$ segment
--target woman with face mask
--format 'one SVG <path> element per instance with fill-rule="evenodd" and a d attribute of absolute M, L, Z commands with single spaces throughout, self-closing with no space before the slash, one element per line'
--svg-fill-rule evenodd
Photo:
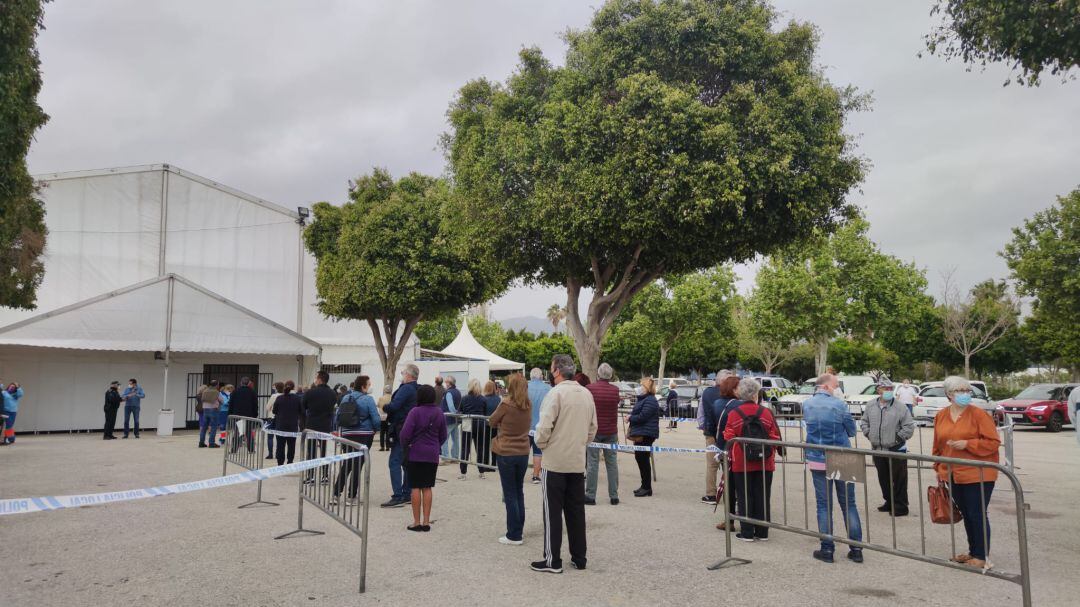
<path fill-rule="evenodd" d="M 952 376 L 944 380 L 944 390 L 951 405 L 935 415 L 932 455 L 997 463 L 1000 443 L 993 418 L 979 407 L 971 406 L 972 390 L 970 383 L 964 377 Z M 952 498 L 961 512 L 969 547 L 968 552 L 954 556 L 953 561 L 982 569 L 989 569 L 992 565 L 987 559 L 990 547 L 990 527 L 987 515 L 987 509 L 997 476 L 996 469 L 958 465 L 951 466 L 938 463 L 933 465 L 939 480 L 949 483 Z"/>

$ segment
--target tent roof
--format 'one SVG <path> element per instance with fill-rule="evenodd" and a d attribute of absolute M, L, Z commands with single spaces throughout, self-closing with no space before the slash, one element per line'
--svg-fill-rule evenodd
<path fill-rule="evenodd" d="M 472 359 L 487 360 L 491 371 L 500 371 L 524 369 L 524 364 L 508 360 L 497 355 L 484 348 L 475 338 L 470 331 L 467 320 L 464 319 L 460 331 L 453 341 L 441 352 L 445 354 Z"/>
<path fill-rule="evenodd" d="M 310 355 L 319 354 L 319 344 L 175 274 L 167 274 L 36 316 L 0 329 L 0 344 L 75 349 L 124 351 L 177 351 L 181 352 Z"/>

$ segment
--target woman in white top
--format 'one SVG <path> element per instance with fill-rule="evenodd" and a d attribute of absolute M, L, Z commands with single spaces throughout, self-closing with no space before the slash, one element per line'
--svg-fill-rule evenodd
<path fill-rule="evenodd" d="M 268 428 L 273 428 L 273 406 L 278 397 L 284 390 L 284 382 L 276 382 L 273 386 L 274 391 L 269 398 L 266 404 L 263 420 L 268 423 Z M 268 449 L 268 454 L 265 459 L 275 459 L 274 450 L 274 436 L 267 433 L 266 441 Z"/>

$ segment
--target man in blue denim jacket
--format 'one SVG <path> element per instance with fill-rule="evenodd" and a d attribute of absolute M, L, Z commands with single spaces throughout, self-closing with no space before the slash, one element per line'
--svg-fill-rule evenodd
<path fill-rule="evenodd" d="M 856 436 L 856 425 L 844 401 L 832 395 L 838 384 L 837 376 L 827 373 L 817 378 L 815 394 L 804 402 L 802 407 L 806 428 L 806 442 L 810 444 L 850 447 L 849 438 Z M 834 493 L 850 539 L 858 541 L 862 539 L 861 526 L 856 503 L 854 484 L 826 478 L 825 452 L 820 450 L 806 450 L 807 465 L 811 472 L 816 496 L 816 505 L 819 533 L 833 536 L 831 493 Z M 821 549 L 813 552 L 813 558 L 832 564 L 835 547 L 832 539 L 821 539 Z M 863 562 L 862 549 L 851 547 L 847 558 L 857 563 Z"/>

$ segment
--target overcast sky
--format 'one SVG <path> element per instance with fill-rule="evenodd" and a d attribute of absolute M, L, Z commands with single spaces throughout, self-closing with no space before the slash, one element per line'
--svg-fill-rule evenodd
<path fill-rule="evenodd" d="M 413 170 L 437 174 L 445 169 L 436 138 L 446 130 L 445 112 L 452 95 L 465 81 L 480 76 L 502 80 L 513 70 L 520 47 L 536 45 L 559 64 L 565 49 L 558 35 L 568 27 L 585 27 L 598 1 L 358 1 L 316 2 L 255 0 L 160 2 L 140 0 L 55 0 L 46 6 L 46 30 L 39 38 L 45 82 L 39 101 L 51 117 L 31 150 L 30 167 L 36 173 L 167 162 L 291 208 L 322 200 L 342 202 L 349 179 L 379 165 L 398 175 Z M 1080 81 L 1064 84 L 1050 76 L 1040 88 L 1001 87 L 1009 72 L 1003 66 L 969 72 L 959 63 L 917 56 L 930 25 L 929 1 L 777 0 L 787 18 L 815 23 L 823 33 L 819 57 L 831 81 L 873 94 L 873 110 L 854 117 L 849 129 L 859 137 L 859 150 L 873 165 L 856 200 L 872 223 L 871 236 L 887 252 L 926 268 L 933 290 L 939 289 L 941 272 L 954 268 L 963 284 L 1007 274 L 997 253 L 1010 236 L 1010 228 L 1080 184 Z M 492 307 L 496 318 L 539 315 L 552 303 L 566 303 L 561 290 L 513 289 Z M 744 289 L 750 285 L 754 268 L 740 268 Z"/>

